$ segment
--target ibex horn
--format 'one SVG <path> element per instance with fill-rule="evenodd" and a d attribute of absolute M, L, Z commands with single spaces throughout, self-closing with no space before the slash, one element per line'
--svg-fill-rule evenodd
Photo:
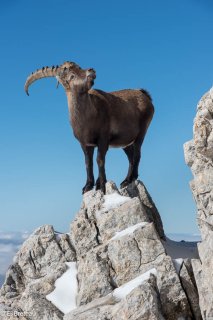
<path fill-rule="evenodd" d="M 29 94 L 28 89 L 31 84 L 37 80 L 42 78 L 51 77 L 55 77 L 60 74 L 59 73 L 61 68 L 60 67 L 56 68 L 52 67 L 43 67 L 42 69 L 38 69 L 37 71 L 33 73 L 27 78 L 24 88 L 27 95 L 29 96 Z"/>

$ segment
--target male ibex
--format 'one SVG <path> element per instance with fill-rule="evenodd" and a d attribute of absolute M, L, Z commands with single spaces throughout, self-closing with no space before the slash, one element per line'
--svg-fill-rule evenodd
<path fill-rule="evenodd" d="M 93 163 L 94 148 L 98 147 L 97 158 L 97 162 L 99 170 L 99 176 L 96 182 L 96 189 L 100 189 L 105 192 L 106 175 L 105 174 L 105 156 L 109 147 L 122 147 L 127 156 L 129 161 L 129 170 L 125 179 L 121 184 L 122 188 L 138 178 L 138 169 L 141 153 L 141 147 L 147 130 L 154 114 L 154 109 L 151 98 L 148 92 L 142 89 L 136 90 L 132 90 L 128 89 L 109 93 L 99 90 L 91 90 L 96 77 L 96 73 L 94 69 L 83 69 L 73 62 L 66 62 L 58 67 L 45 67 L 36 71 L 29 76 L 25 84 L 25 90 L 28 95 L 28 87 L 36 80 L 47 77 L 56 77 L 64 88 L 67 96 L 71 124 L 75 136 L 79 141 L 85 155 L 85 159 L 87 174 L 87 179 L 86 184 L 83 189 L 83 194 L 94 187 Z"/>

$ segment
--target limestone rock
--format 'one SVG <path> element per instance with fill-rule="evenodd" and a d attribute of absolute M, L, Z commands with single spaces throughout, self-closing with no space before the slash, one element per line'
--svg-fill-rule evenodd
<path fill-rule="evenodd" d="M 114 281 L 118 287 L 134 278 L 138 275 L 145 272 L 155 266 L 155 265 L 162 255 L 165 255 L 165 251 L 160 239 L 155 230 L 153 223 L 148 223 L 143 226 L 140 226 L 132 233 L 119 237 L 112 238 L 108 246 L 108 254 L 111 265 L 114 272 Z"/>
<path fill-rule="evenodd" d="M 134 199 L 129 198 L 129 199 L 118 207 L 105 212 L 100 212 L 96 213 L 97 226 L 100 234 L 100 238 L 102 242 L 111 239 L 115 233 L 125 229 L 130 226 L 142 222 L 140 221 L 148 222 L 149 220 L 144 211 L 138 198 L 132 198 Z"/>
<path fill-rule="evenodd" d="M 84 259 L 80 258 L 78 261 L 78 274 L 79 290 L 77 298 L 77 304 L 79 305 L 86 304 L 97 298 L 106 296 L 109 293 L 115 288 L 115 284 L 114 286 L 110 274 L 110 267 L 108 257 L 107 246 L 102 245 L 97 248 L 90 250 Z"/>
<path fill-rule="evenodd" d="M 108 182 L 106 186 L 106 196 L 100 191 L 93 190 L 84 194 L 82 206 L 71 224 L 71 234 L 60 234 L 55 232 L 52 226 L 46 225 L 39 228 L 25 242 L 16 256 L 13 264 L 8 271 L 5 282 L 0 293 L 0 303 L 3 309 L 20 310 L 28 320 L 58 320 L 62 319 L 73 320 L 110 320 L 163 320 L 192 319 L 199 310 L 195 305 L 198 298 L 191 265 L 186 261 L 179 274 L 176 270 L 172 258 L 168 253 L 172 246 L 165 237 L 160 216 L 151 198 L 141 181 L 137 181 L 119 191 L 114 183 Z M 78 289 L 73 294 L 75 298 L 71 308 L 62 306 L 60 301 L 55 302 L 54 293 L 50 299 L 46 296 L 55 291 L 55 281 L 63 275 L 67 269 L 66 262 L 76 261 Z M 76 274 L 70 268 L 71 275 L 70 288 L 76 278 Z M 63 284 L 62 278 L 57 283 L 57 292 L 61 292 L 59 286 L 59 282 Z M 73 310 L 67 314 L 62 313 L 69 309 Z"/>
<path fill-rule="evenodd" d="M 14 259 L 14 263 L 10 267 L 6 275 L 6 279 L 0 291 L 0 302 L 4 308 L 11 308 L 11 315 L 18 310 L 24 314 L 27 319 L 39 319 L 43 320 L 50 319 L 58 320 L 63 318 L 63 314 L 48 301 L 46 299 L 46 295 L 53 290 L 56 279 L 60 277 L 65 272 L 66 268 L 65 262 L 75 258 L 75 252 L 71 243 L 68 235 L 59 235 L 55 233 L 53 227 L 49 225 L 44 225 L 36 230 L 24 243 Z"/>
<path fill-rule="evenodd" d="M 167 319 L 176 319 L 179 317 L 191 318 L 191 313 L 189 304 L 172 261 L 171 257 L 167 256 L 162 240 L 165 239 L 161 220 L 156 208 L 147 191 L 141 182 L 138 181 L 119 191 L 114 184 L 108 181 L 106 190 L 109 190 L 109 194 L 104 195 L 99 192 L 91 191 L 84 195 L 83 204 L 73 223 L 71 225 L 71 236 L 77 253 L 79 290 L 77 297 L 77 305 L 81 308 L 95 300 L 105 297 L 119 287 L 151 269 L 156 267 L 157 273 L 156 277 L 159 295 L 162 306 L 163 313 Z"/>
<path fill-rule="evenodd" d="M 19 304 L 24 312 L 24 314 L 30 315 L 31 320 L 32 319 L 59 320 L 63 319 L 63 313 L 60 311 L 48 301 L 47 300 L 45 295 L 38 292 L 37 292 L 31 288 L 27 288 L 20 298 Z"/>
<path fill-rule="evenodd" d="M 153 222 L 158 233 L 160 237 L 160 238 L 165 239 L 165 235 L 164 233 L 162 221 L 159 213 L 151 197 L 143 183 L 141 181 L 137 180 L 126 187 L 122 189 L 120 191 L 122 195 L 128 195 L 131 197 L 138 197 L 140 201 L 142 208 L 144 208 L 147 216 L 148 216 L 149 222 Z"/>
<path fill-rule="evenodd" d="M 208 308 L 209 304 L 209 295 L 208 288 L 205 280 L 205 276 L 203 272 L 201 261 L 199 259 L 196 259 L 192 260 L 192 265 L 194 274 L 196 281 L 197 286 L 199 295 L 199 302 L 200 308 L 202 312 L 203 319 L 207 319 L 211 317 L 211 309 L 210 312 Z M 208 311 L 208 315 L 207 317 L 207 313 Z"/>
<path fill-rule="evenodd" d="M 183 262 L 180 272 L 180 275 L 181 283 L 183 287 L 184 291 L 185 291 L 189 301 L 194 319 L 198 320 L 202 320 L 201 311 L 200 311 L 198 294 L 196 285 L 191 277 L 190 271 L 187 268 L 187 262 L 186 264 Z"/>
<path fill-rule="evenodd" d="M 158 297 L 159 294 L 154 275 L 152 275 L 149 280 L 144 281 L 143 283 L 139 285 L 128 294 L 119 300 L 112 294 L 107 295 L 106 297 L 95 300 L 87 305 L 83 306 L 68 314 L 64 318 L 64 320 L 124 320 L 128 319 L 135 320 L 161 320 L 165 319 L 162 313 L 160 301 Z"/>
<path fill-rule="evenodd" d="M 213 316 L 213 284 L 212 280 L 213 274 L 213 195 L 213 89 L 212 89 L 204 95 L 200 101 L 197 108 L 197 113 L 194 122 L 193 132 L 194 134 L 193 139 L 184 145 L 184 150 L 186 163 L 190 166 L 194 177 L 190 184 L 197 206 L 197 218 L 201 233 L 202 241 L 199 245 L 198 248 L 200 260 L 194 260 L 192 264 L 199 295 L 200 305 L 202 313 L 203 319 L 208 319 Z"/>
<path fill-rule="evenodd" d="M 95 224 L 94 219 L 89 219 L 86 208 L 79 211 L 79 212 L 75 218 L 71 225 L 71 233 L 72 241 L 74 245 L 76 252 L 78 256 L 84 256 L 88 251 L 89 250 L 99 245 L 98 232 L 97 226 Z"/>
<path fill-rule="evenodd" d="M 142 222 L 153 222 L 160 238 L 164 239 L 165 237 L 162 222 L 159 214 L 150 196 L 141 181 L 136 181 L 124 189 L 118 190 L 113 182 L 108 182 L 106 185 L 106 192 L 108 192 L 105 196 L 99 191 L 95 191 L 93 190 L 84 194 L 82 207 L 71 225 L 71 235 L 77 254 L 83 256 L 92 248 L 110 239 L 115 233 L 125 229 L 130 226 Z M 108 206 L 107 203 L 114 203 L 115 207 L 112 205 Z"/>
<path fill-rule="evenodd" d="M 10 307 L 3 304 L 0 304 L 0 320 L 6 320 L 4 319 L 11 320 L 18 320 L 16 319 L 23 320 L 28 320 L 27 316 L 28 318 L 29 314 L 26 314 L 26 318 L 24 315 L 23 310 L 19 309 L 14 309 Z"/>

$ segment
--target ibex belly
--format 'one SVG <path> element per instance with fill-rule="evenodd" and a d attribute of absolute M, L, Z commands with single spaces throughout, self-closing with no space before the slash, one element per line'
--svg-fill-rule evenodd
<path fill-rule="evenodd" d="M 124 132 L 115 133 L 112 133 L 110 137 L 109 146 L 115 148 L 124 148 L 128 146 L 129 146 L 134 143 L 138 135 L 138 131 L 135 131 L 129 132 L 128 129 Z"/>
<path fill-rule="evenodd" d="M 140 128 L 138 124 L 139 123 L 134 123 L 133 121 L 130 123 L 126 121 L 126 123 L 120 123 L 123 125 L 111 126 L 111 127 L 109 146 L 115 148 L 124 148 L 134 143 L 140 132 Z"/>
<path fill-rule="evenodd" d="M 125 144 L 119 143 L 112 143 L 114 142 L 110 143 L 109 147 L 112 148 L 124 148 L 133 144 L 135 140 L 133 140 L 129 143 L 123 143 Z"/>

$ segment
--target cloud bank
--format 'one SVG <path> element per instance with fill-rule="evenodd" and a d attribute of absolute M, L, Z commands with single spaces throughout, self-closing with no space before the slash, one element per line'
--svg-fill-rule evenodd
<path fill-rule="evenodd" d="M 4 281 L 6 271 L 12 262 L 14 256 L 19 249 L 21 245 L 24 241 L 30 234 L 30 233 L 25 231 L 23 232 L 4 232 L 0 231 L 0 287 L 1 287 Z"/>

